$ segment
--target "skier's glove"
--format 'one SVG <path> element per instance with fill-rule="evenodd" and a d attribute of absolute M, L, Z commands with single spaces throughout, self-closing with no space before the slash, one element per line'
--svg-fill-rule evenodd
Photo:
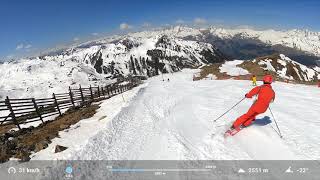
<path fill-rule="evenodd" d="M 245 94 L 246 99 L 247 98 L 252 98 L 247 94 Z"/>

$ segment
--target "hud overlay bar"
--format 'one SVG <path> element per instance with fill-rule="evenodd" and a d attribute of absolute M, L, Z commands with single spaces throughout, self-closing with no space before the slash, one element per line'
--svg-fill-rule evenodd
<path fill-rule="evenodd" d="M 0 175 L 1 179 L 25 180 L 44 179 L 102 179 L 106 180 L 115 179 L 137 180 L 148 179 L 166 179 L 170 180 L 181 179 L 197 179 L 201 180 L 226 179 L 264 179 L 268 180 L 273 179 L 277 179 L 281 180 L 288 179 L 306 180 L 311 179 L 315 180 L 320 178 L 320 161 L 312 160 L 300 160 L 296 161 L 282 160 L 276 161 L 270 160 L 266 161 L 244 160 L 225 160 L 221 161 L 215 160 L 197 160 L 191 161 L 187 160 L 183 161 L 163 160 L 156 161 L 154 160 L 110 161 L 104 160 L 82 160 L 62 161 L 31 161 L 22 163 L 17 161 L 10 161 L 0 165 Z"/>

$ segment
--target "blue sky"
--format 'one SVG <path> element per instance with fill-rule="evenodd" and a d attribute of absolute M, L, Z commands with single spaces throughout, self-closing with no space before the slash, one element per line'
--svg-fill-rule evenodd
<path fill-rule="evenodd" d="M 235 0 L 221 0 L 217 1 L 209 0 L 199 0 L 195 1 L 187 0 L 119 0 L 117 1 L 98 0 L 1 0 L 0 5 L 0 59 L 3 58 L 40 51 L 42 49 L 53 47 L 60 44 L 69 43 L 95 37 L 101 35 L 130 31 L 141 29 L 145 25 L 150 25 L 154 27 L 162 26 L 166 24 L 175 24 L 178 20 L 191 25 L 196 20 L 207 24 L 246 25 L 264 28 L 272 28 L 272 27 L 285 29 L 294 28 L 305 28 L 316 31 L 320 31 L 320 1 L 282 1 L 278 0 L 264 1 L 251 0 L 247 1 Z"/>

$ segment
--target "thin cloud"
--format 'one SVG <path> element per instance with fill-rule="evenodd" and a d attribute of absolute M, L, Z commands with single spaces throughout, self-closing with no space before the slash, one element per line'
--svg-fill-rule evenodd
<path fill-rule="evenodd" d="M 74 37 L 73 40 L 74 41 L 78 41 L 81 40 L 77 37 Z"/>
<path fill-rule="evenodd" d="M 11 59 L 15 56 L 12 54 L 8 55 L 6 57 L 7 59 Z"/>
<path fill-rule="evenodd" d="M 193 22 L 194 22 L 194 24 L 198 25 L 202 25 L 207 23 L 207 20 L 202 18 L 195 18 Z"/>
<path fill-rule="evenodd" d="M 254 26 L 246 25 L 240 25 L 238 26 L 237 27 L 237 28 L 244 29 L 254 29 Z"/>
<path fill-rule="evenodd" d="M 33 46 L 30 44 L 25 44 L 21 43 L 16 46 L 16 50 L 19 50 L 26 49 L 26 50 L 31 48 Z"/>
<path fill-rule="evenodd" d="M 151 24 L 147 22 L 144 22 L 142 25 L 142 27 L 146 28 L 151 26 Z"/>
<path fill-rule="evenodd" d="M 27 46 L 26 44 L 24 48 L 27 49 L 31 48 L 33 46 L 31 44 L 27 44 Z"/>
<path fill-rule="evenodd" d="M 24 48 L 24 44 L 20 43 L 22 44 L 19 44 L 16 46 L 16 50 L 19 50 Z"/>
<path fill-rule="evenodd" d="M 126 23 L 121 23 L 120 26 L 120 30 L 127 30 L 132 28 L 132 26 Z"/>
<path fill-rule="evenodd" d="M 184 20 L 180 19 L 178 19 L 178 21 L 177 19 L 175 23 L 178 24 L 184 24 L 186 22 Z"/>
<path fill-rule="evenodd" d="M 98 34 L 100 33 L 91 33 L 91 35 L 96 36 L 100 35 Z"/>

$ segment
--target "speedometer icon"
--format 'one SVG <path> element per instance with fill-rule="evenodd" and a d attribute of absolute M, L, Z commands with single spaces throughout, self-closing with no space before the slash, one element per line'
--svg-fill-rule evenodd
<path fill-rule="evenodd" d="M 9 169 L 8 167 L 8 174 L 15 174 L 16 173 L 16 169 L 14 167 L 10 167 Z"/>

